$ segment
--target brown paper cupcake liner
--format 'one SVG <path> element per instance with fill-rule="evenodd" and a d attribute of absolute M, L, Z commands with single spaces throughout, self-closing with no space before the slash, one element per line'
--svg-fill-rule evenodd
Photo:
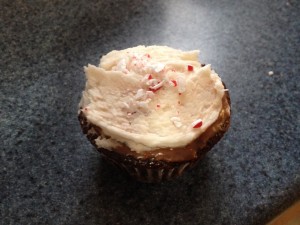
<path fill-rule="evenodd" d="M 115 152 L 104 149 L 95 148 L 100 152 L 104 159 L 116 166 L 128 174 L 136 180 L 143 182 L 150 183 L 156 183 L 169 180 L 180 176 L 186 171 L 193 167 L 197 162 L 198 160 L 189 161 L 173 163 L 171 162 L 157 161 L 154 159 L 136 159 L 130 156 L 123 156 Z"/>

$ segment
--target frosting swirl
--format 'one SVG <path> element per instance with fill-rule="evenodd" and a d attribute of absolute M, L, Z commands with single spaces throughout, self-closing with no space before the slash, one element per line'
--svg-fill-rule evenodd
<path fill-rule="evenodd" d="M 102 57 L 99 66 L 88 65 L 85 69 L 87 81 L 80 104 L 80 109 L 91 123 L 101 128 L 103 135 L 111 138 L 97 138 L 96 144 L 107 149 L 112 149 L 121 144 L 125 144 L 133 151 L 139 152 L 148 151 L 160 148 L 171 148 L 184 147 L 202 134 L 211 125 L 217 120 L 222 107 L 222 100 L 225 90 L 219 76 L 212 70 L 210 65 L 202 66 L 198 60 L 199 51 L 190 51 L 186 52 L 163 46 L 138 46 L 133 48 L 117 51 L 113 51 Z"/>

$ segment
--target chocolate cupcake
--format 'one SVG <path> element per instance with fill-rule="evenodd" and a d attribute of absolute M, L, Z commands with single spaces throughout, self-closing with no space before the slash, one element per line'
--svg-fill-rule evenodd
<path fill-rule="evenodd" d="M 138 46 L 133 48 L 111 52 L 101 58 L 99 67 L 88 65 L 85 70 L 87 80 L 85 89 L 83 92 L 78 116 L 83 132 L 100 153 L 108 160 L 119 167 L 138 180 L 145 182 L 158 182 L 176 177 L 195 165 L 221 138 L 230 126 L 230 100 L 228 91 L 218 75 L 212 70 L 210 65 L 200 64 L 198 60 L 198 51 L 185 52 L 164 46 Z"/>

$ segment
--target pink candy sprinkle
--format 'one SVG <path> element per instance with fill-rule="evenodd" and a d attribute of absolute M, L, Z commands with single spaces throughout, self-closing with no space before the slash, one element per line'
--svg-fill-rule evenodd
<path fill-rule="evenodd" d="M 192 127 L 195 128 L 200 128 L 201 127 L 203 123 L 201 119 L 199 119 L 195 120 L 192 124 Z"/>
<path fill-rule="evenodd" d="M 192 65 L 188 65 L 188 71 L 193 71 L 193 66 Z"/>

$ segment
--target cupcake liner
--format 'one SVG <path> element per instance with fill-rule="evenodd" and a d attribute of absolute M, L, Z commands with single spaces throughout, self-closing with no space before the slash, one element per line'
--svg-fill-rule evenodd
<path fill-rule="evenodd" d="M 142 182 L 151 183 L 155 183 L 164 181 L 172 179 L 180 176 L 186 171 L 193 167 L 197 162 L 198 160 L 179 162 L 174 163 L 172 162 L 158 161 L 152 158 L 150 159 L 135 159 L 134 157 L 121 155 L 113 151 L 111 151 L 101 148 L 96 148 L 107 161 L 116 166 L 128 174 L 135 179 Z"/>

